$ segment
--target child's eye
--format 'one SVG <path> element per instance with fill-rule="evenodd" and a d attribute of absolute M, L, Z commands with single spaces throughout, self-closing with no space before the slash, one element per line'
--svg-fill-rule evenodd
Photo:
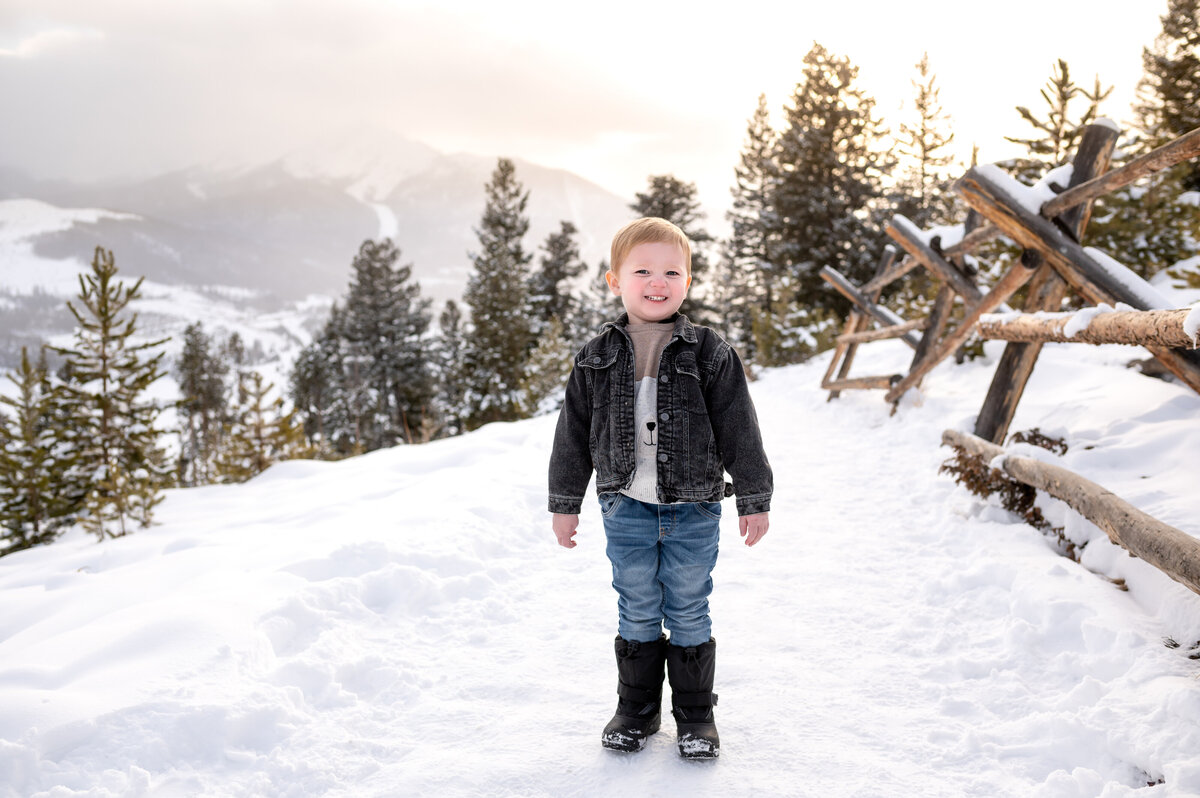
<path fill-rule="evenodd" d="M 644 275 L 649 274 L 649 270 L 643 268 L 635 270 L 635 274 Z"/>

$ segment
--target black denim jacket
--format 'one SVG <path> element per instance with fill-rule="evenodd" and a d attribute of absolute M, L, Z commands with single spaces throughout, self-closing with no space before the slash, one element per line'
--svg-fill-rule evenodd
<path fill-rule="evenodd" d="M 693 325 L 684 315 L 675 314 L 673 336 L 663 349 L 658 372 L 658 495 L 660 503 L 714 501 L 736 492 L 738 515 L 768 512 L 774 482 L 740 359 L 730 345 L 709 328 Z M 632 483 L 635 460 L 633 344 L 626 331 L 627 313 L 610 323 L 576 355 L 556 429 L 549 471 L 549 511 L 578 515 L 590 476 L 595 469 L 598 494 L 618 492 Z M 732 475 L 732 491 L 727 490 L 724 471 Z"/>

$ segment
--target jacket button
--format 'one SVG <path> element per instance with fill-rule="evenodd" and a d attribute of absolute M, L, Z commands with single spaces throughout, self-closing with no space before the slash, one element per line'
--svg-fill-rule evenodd
<path fill-rule="evenodd" d="M 595 364 L 600 364 L 602 359 L 598 356 L 596 356 L 592 358 L 592 362 Z"/>
<path fill-rule="evenodd" d="M 662 375 L 659 379 L 661 383 L 665 384 L 669 382 L 669 377 L 666 375 Z"/>
<path fill-rule="evenodd" d="M 665 453 L 661 453 L 657 456 L 659 461 L 664 463 L 668 461 L 668 455 Z"/>
<path fill-rule="evenodd" d="M 664 412 L 659 415 L 660 420 L 664 421 L 668 421 L 670 416 L 668 412 Z"/>

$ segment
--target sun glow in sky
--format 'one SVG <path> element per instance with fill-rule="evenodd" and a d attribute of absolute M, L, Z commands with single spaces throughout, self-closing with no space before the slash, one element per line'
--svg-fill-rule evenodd
<path fill-rule="evenodd" d="M 394 131 L 440 149 L 517 157 L 569 169 L 631 199 L 650 175 L 668 173 L 696 183 L 711 214 L 723 211 L 749 117 L 763 92 L 778 121 L 802 70 L 802 59 L 814 40 L 859 66 L 859 83 L 877 100 L 877 112 L 893 130 L 905 119 L 917 60 L 927 51 L 963 160 L 976 143 L 985 162 L 1013 153 L 1003 136 L 1028 133 L 1013 106 L 1040 106 L 1039 92 L 1058 57 L 1068 60 L 1077 83 L 1089 87 L 1095 74 L 1116 90 L 1101 111 L 1123 123 L 1141 70 L 1141 52 L 1157 35 L 1167 0 L 1013 0 L 999 4 L 943 0 L 774 3 L 756 0 L 716 5 L 676 2 L 401 2 L 394 0 L 141 0 L 7 0 L 0 8 L 0 106 L 7 110 L 0 130 L 0 163 L 41 176 L 93 177 L 154 171 L 208 162 L 267 158 L 361 129 Z"/>

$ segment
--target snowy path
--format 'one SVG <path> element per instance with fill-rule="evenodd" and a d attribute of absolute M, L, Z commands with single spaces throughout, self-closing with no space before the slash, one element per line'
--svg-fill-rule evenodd
<path fill-rule="evenodd" d="M 891 418 L 877 393 L 849 394 L 831 404 L 817 387 L 823 362 L 769 373 L 753 387 L 778 485 L 770 533 L 756 549 L 742 546 L 728 502 L 713 602 L 722 757 L 714 763 L 683 762 L 675 753 L 669 722 L 641 754 L 621 755 L 601 750 L 598 733 L 615 705 L 615 610 L 598 511 L 588 500 L 576 550 L 555 547 L 544 507 L 544 470 L 554 418 L 489 427 L 464 438 L 382 452 L 335 464 L 284 463 L 248 485 L 175 492 L 162 507 L 160 527 L 100 546 L 80 538 L 0 560 L 0 796 L 656 796 L 660 795 L 929 796 L 1156 796 L 1200 793 L 1200 665 L 1161 643 L 1171 633 L 1186 644 L 1200 638 L 1200 600 L 1097 540 L 1084 563 L 1129 578 L 1131 593 L 1053 552 L 1039 534 L 938 475 L 940 430 L 968 423 L 986 386 L 986 367 L 935 371 L 924 394 Z M 1110 408 L 1095 398 L 1087 424 L 1045 386 L 1034 385 L 1023 409 L 1034 423 L 1057 423 L 1095 441 L 1079 458 L 1117 451 L 1128 481 L 1112 488 L 1173 524 L 1200 515 L 1196 497 L 1174 486 L 1151 454 L 1129 452 L 1158 439 L 1197 451 L 1200 400 L 1182 390 L 1115 369 L 1094 390 L 1128 396 Z M 1045 374 L 1075 380 L 1074 395 L 1088 395 L 1072 360 L 1049 351 Z M 1151 491 L 1136 471 L 1162 474 Z"/>

